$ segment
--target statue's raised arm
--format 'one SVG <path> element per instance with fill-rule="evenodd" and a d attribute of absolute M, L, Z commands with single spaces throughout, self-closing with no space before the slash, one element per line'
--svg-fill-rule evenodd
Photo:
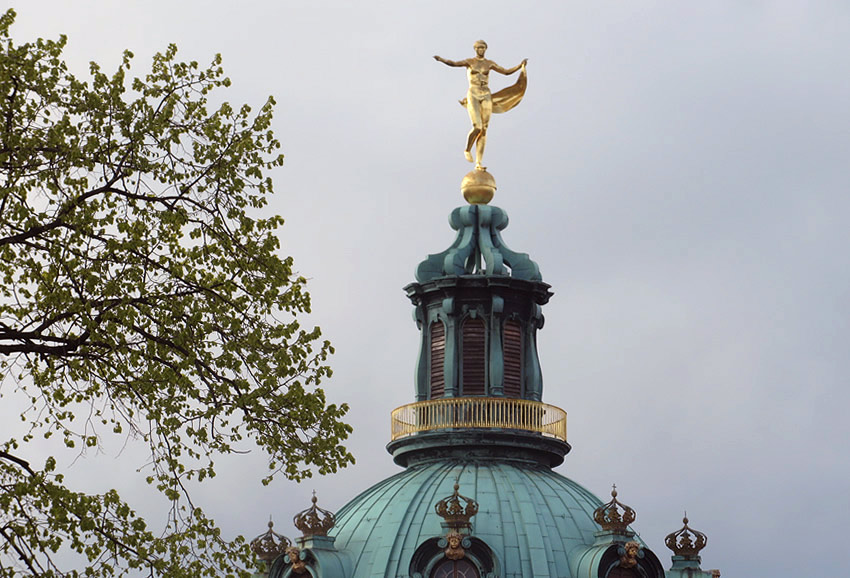
<path fill-rule="evenodd" d="M 452 61 L 441 57 L 436 54 L 433 58 L 438 61 L 443 63 L 449 66 L 456 67 L 463 67 L 467 66 L 467 60 L 459 61 Z"/>
<path fill-rule="evenodd" d="M 483 170 L 482 161 L 486 140 L 486 135 L 491 114 L 505 112 L 516 106 L 523 98 L 527 84 L 526 69 L 527 58 L 513 68 L 506 69 L 485 58 L 487 44 L 482 39 L 474 43 L 475 57 L 455 62 L 435 55 L 436 60 L 451 67 L 466 67 L 469 84 L 466 98 L 459 102 L 467 108 L 472 125 L 468 135 L 464 155 L 468 161 L 473 162 L 472 151 L 474 145 L 476 149 L 475 159 L 476 169 Z M 492 70 L 508 76 L 519 70 L 523 71 L 515 84 L 492 95 L 489 88 L 489 72 Z"/>
<path fill-rule="evenodd" d="M 494 62 L 493 70 L 500 73 L 504 75 L 508 75 L 512 74 L 523 67 L 527 64 L 528 59 L 526 58 L 519 64 L 512 68 L 507 70 L 502 67 L 497 65 Z"/>

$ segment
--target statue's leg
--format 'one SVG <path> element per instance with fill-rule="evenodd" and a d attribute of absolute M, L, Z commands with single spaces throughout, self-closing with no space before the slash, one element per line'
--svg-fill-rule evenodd
<path fill-rule="evenodd" d="M 472 148 L 480 134 L 480 129 L 473 127 L 468 135 L 466 148 L 464 152 L 465 157 L 468 162 L 473 162 L 473 158 L 471 152 Z"/>
<path fill-rule="evenodd" d="M 481 162 L 483 158 L 486 141 L 486 131 L 481 131 L 476 143 L 476 168 L 484 169 L 484 168 Z"/>
<path fill-rule="evenodd" d="M 482 127 L 477 139 L 476 154 L 476 168 L 483 168 L 481 163 L 483 158 L 486 141 L 486 135 L 492 110 L 492 102 L 490 98 L 482 100 L 480 106 Z"/>
<path fill-rule="evenodd" d="M 472 124 L 472 128 L 468 134 L 466 147 L 464 153 L 466 160 L 473 163 L 471 152 L 473 146 L 480 137 L 483 125 L 482 117 L 481 102 L 477 99 L 468 94 L 467 103 L 467 109 Z"/>

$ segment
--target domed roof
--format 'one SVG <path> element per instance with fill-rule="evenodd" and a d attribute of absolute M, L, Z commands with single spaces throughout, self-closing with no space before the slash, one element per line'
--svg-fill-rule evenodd
<path fill-rule="evenodd" d="M 409 576 L 411 561 L 418 547 L 427 540 L 447 534 L 435 512 L 435 503 L 452 493 L 454 484 L 459 483 L 461 493 L 478 501 L 479 509 L 472 521 L 472 536 L 484 542 L 494 552 L 502 576 L 548 576 L 569 577 L 573 575 L 568 558 L 575 548 L 584 551 L 593 544 L 600 527 L 593 520 L 594 510 L 603 503 L 586 489 L 541 464 L 516 460 L 470 460 L 451 459 L 415 465 L 377 484 L 356 497 L 339 511 L 334 532 L 336 549 L 346 552 L 352 562 L 348 576 Z"/>
<path fill-rule="evenodd" d="M 477 205 L 454 210 L 449 221 L 459 235 L 450 248 L 423 261 L 416 270 L 417 282 L 406 286 L 421 337 L 415 380 L 416 401 L 392 411 L 392 438 L 387 447 L 395 462 L 407 469 L 361 493 L 329 519 L 327 536 L 306 535 L 297 540 L 298 549 L 288 550 L 289 560 L 279 556 L 271 570 L 270 578 L 293 578 L 306 572 L 315 578 L 420 578 L 440 576 L 584 578 L 609 575 L 615 568 L 646 577 L 664 578 L 662 565 L 628 526 L 634 519 L 634 511 L 615 500 L 606 504 L 578 484 L 552 471 L 571 449 L 566 440 L 566 411 L 542 402 L 542 373 L 537 352 L 537 333 L 544 321 L 541 308 L 552 294 L 535 264 L 526 254 L 510 251 L 500 237 L 508 216 L 495 206 Z"/>

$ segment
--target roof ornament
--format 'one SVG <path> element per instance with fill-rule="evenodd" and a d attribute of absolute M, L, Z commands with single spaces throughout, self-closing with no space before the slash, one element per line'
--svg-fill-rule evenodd
<path fill-rule="evenodd" d="M 466 97 L 459 103 L 467 109 L 472 126 L 466 140 L 464 155 L 467 161 L 475 163 L 475 169 L 465 176 L 460 186 L 465 199 L 471 204 L 487 204 L 492 198 L 496 188 L 494 179 L 482 164 L 489 122 L 492 113 L 503 113 L 515 107 L 522 100 L 527 86 L 526 59 L 516 66 L 506 69 L 485 57 L 487 46 L 486 42 L 479 40 L 474 43 L 475 56 L 463 60 L 453 61 L 434 55 L 435 60 L 449 66 L 466 68 L 469 85 Z M 506 76 L 520 71 L 520 75 L 514 85 L 492 94 L 489 87 L 489 74 L 492 70 Z M 473 159 L 473 147 L 476 153 Z"/>
<path fill-rule="evenodd" d="M 686 512 L 683 520 L 684 526 L 679 530 L 668 535 L 665 539 L 665 543 L 669 549 L 673 551 L 674 555 L 692 559 L 697 558 L 700 552 L 707 544 L 707 536 L 703 533 L 693 529 L 688 526 L 688 520 Z"/>
<path fill-rule="evenodd" d="M 470 519 L 478 513 L 479 505 L 475 500 L 459 494 L 459 483 L 454 483 L 454 490 L 451 495 L 438 501 L 435 505 L 435 510 L 438 516 L 443 518 L 447 527 L 453 530 L 467 529 L 471 526 Z"/>
<path fill-rule="evenodd" d="M 295 574 L 304 574 L 307 570 L 307 566 L 304 560 L 306 557 L 303 551 L 297 547 L 291 546 L 285 549 L 286 556 L 287 554 L 286 565 L 292 564 L 291 572 Z"/>
<path fill-rule="evenodd" d="M 294 525 L 301 531 L 303 536 L 327 536 L 328 532 L 335 526 L 335 517 L 333 513 L 318 507 L 316 493 L 314 489 L 312 500 L 312 506 L 306 510 L 299 513 L 293 518 Z"/>
<path fill-rule="evenodd" d="M 465 557 L 465 547 L 467 548 L 471 546 L 471 542 L 468 537 L 465 537 L 456 531 L 452 530 L 446 535 L 445 538 L 439 541 L 438 545 L 445 548 L 444 553 L 447 559 L 452 560 L 459 560 Z"/>
<path fill-rule="evenodd" d="M 617 496 L 616 485 L 614 484 L 611 492 L 612 500 L 605 504 L 597 508 L 594 512 L 594 519 L 605 531 L 613 531 L 621 533 L 628 533 L 627 527 L 635 521 L 636 515 L 634 510 L 630 507 L 618 501 Z"/>
<path fill-rule="evenodd" d="M 273 531 L 273 522 L 270 517 L 268 524 L 268 530 L 255 538 L 250 542 L 250 547 L 260 560 L 268 564 L 272 562 L 288 548 L 290 547 L 291 541 L 285 536 Z"/>
<path fill-rule="evenodd" d="M 507 213 L 499 207 L 491 206 L 462 206 L 454 209 L 449 218 L 450 226 L 458 233 L 452 246 L 440 253 L 432 254 L 418 265 L 416 272 L 416 280 L 420 283 L 425 283 L 439 277 L 479 274 L 490 276 L 502 276 L 531 281 L 543 281 L 538 265 L 526 254 L 512 251 L 505 243 L 501 236 L 501 231 L 507 227 L 509 222 Z"/>
<path fill-rule="evenodd" d="M 641 546 L 638 542 L 633 541 L 629 541 L 619 548 L 618 551 L 621 555 L 619 566 L 623 568 L 634 568 L 638 563 L 638 559 L 644 557 Z"/>

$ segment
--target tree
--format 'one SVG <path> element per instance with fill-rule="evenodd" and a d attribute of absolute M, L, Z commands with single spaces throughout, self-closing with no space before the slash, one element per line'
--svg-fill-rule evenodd
<path fill-rule="evenodd" d="M 267 172 L 283 162 L 270 127 L 274 102 L 271 98 L 254 114 L 248 106 L 209 105 L 211 92 L 229 86 L 217 55 L 209 67 L 177 61 L 175 45 L 155 57 L 146 77 L 129 79 L 132 54 L 126 51 L 116 73 L 108 75 L 92 62 L 87 80 L 75 78 L 61 58 L 66 38 L 14 45 L 9 30 L 15 15 L 11 9 L 0 18 L 0 361 L 2 397 L 24 400 L 28 433 L 18 439 L 0 439 L 0 576 L 106 576 L 132 574 L 169 577 L 238 574 L 251 560 L 243 539 L 225 542 L 215 524 L 191 500 L 188 486 L 215 475 L 213 457 L 242 451 L 249 442 L 261 447 L 270 457 L 266 484 L 278 473 L 292 480 L 334 471 L 354 460 L 341 443 L 352 429 L 340 421 L 348 407 L 328 404 L 318 382 L 331 373 L 325 362 L 332 349 L 317 329 L 303 330 L 295 316 L 311 311 L 304 279 L 293 272 L 291 258 L 280 259 L 276 232 L 282 217 L 260 215 L 274 189 Z M 31 465 L 31 441 L 45 437 L 80 451 L 98 447 L 108 435 L 134 437 L 149 446 L 147 478 L 171 505 L 167 530 L 156 532 L 114 491 L 92 495 L 66 486 L 53 457 L 41 466 Z M 80 557 L 75 570 L 62 567 L 68 551 Z"/>

